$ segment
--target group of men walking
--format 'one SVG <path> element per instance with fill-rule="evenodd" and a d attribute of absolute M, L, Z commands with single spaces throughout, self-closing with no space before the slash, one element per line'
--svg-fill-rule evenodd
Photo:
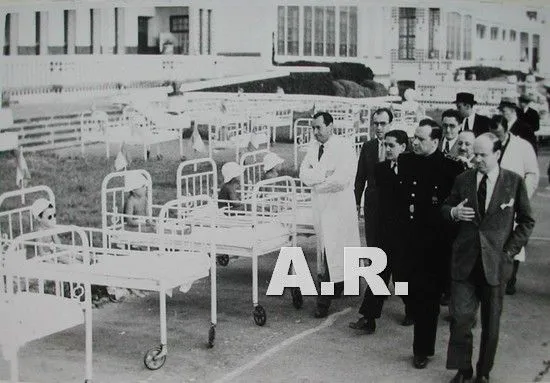
<path fill-rule="evenodd" d="M 343 247 L 360 246 L 357 214 L 350 215 L 354 199 L 357 211 L 364 195 L 365 234 L 367 246 L 382 248 L 388 257 L 388 267 L 379 275 L 387 284 L 392 276 L 394 281 L 408 282 L 408 295 L 403 297 L 405 315 L 401 325 L 414 326 L 413 361 L 414 368 L 425 368 L 434 352 L 440 305 L 449 302 L 451 318 L 451 334 L 448 347 L 447 368 L 459 370 L 452 382 L 473 382 L 472 351 L 472 330 L 481 304 L 481 348 L 476 370 L 476 382 L 488 382 L 497 346 L 503 295 L 515 293 L 515 281 L 519 263 L 514 257 L 521 255 L 534 226 L 529 200 L 537 186 L 539 176 L 534 132 L 538 127 L 538 118 L 524 105 L 518 106 L 512 99 L 503 99 L 499 107 L 503 114 L 488 118 L 474 112 L 475 98 L 470 92 L 456 95 L 456 108 L 443 112 L 441 126 L 429 117 L 420 121 L 412 141 L 403 130 L 391 130 L 393 115 L 389 108 L 378 109 L 371 118 L 376 137 L 363 145 L 358 162 L 352 161 L 353 152 L 343 138 L 332 134 L 332 117 L 327 113 L 316 113 L 312 127 L 316 140 L 310 147 L 300 170 L 302 181 L 311 186 L 316 229 L 326 264 L 320 281 L 342 282 Z M 380 318 L 385 297 L 376 295 L 367 287 L 359 312 L 361 317 L 349 326 L 355 330 L 371 334 L 376 331 L 376 319 Z M 330 298 L 319 297 L 315 317 L 328 316 Z"/>

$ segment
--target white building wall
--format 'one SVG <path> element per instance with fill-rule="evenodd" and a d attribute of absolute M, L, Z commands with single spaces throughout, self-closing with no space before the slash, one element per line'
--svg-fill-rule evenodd
<path fill-rule="evenodd" d="M 30 50 L 36 47 L 36 39 L 35 12 L 31 10 L 26 10 L 18 13 L 18 21 L 17 25 L 18 31 L 18 41 L 16 41 L 14 46 L 14 50 L 18 50 L 19 45 L 19 54 L 28 54 Z"/>
<path fill-rule="evenodd" d="M 64 11 L 61 9 L 53 9 L 48 11 L 48 22 L 47 26 L 48 30 L 48 47 L 62 47 L 65 45 L 64 36 Z"/>

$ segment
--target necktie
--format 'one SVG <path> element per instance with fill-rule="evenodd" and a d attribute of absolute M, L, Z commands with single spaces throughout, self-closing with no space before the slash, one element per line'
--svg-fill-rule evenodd
<path fill-rule="evenodd" d="M 397 174 L 397 164 L 396 162 L 392 162 L 391 168 L 394 173 Z"/>
<path fill-rule="evenodd" d="M 485 214 L 485 208 L 487 193 L 487 180 L 488 178 L 486 174 L 484 174 L 479 185 L 477 193 L 479 211 L 482 219 Z"/>
<path fill-rule="evenodd" d="M 446 140 L 445 144 L 444 153 L 447 154 L 449 153 L 450 149 L 449 145 L 449 141 Z"/>
<path fill-rule="evenodd" d="M 322 143 L 319 148 L 318 155 L 318 160 L 319 162 L 324 152 L 324 146 Z"/>
<path fill-rule="evenodd" d="M 383 143 L 380 140 L 379 143 L 379 162 L 383 162 L 385 159 L 385 152 Z"/>
<path fill-rule="evenodd" d="M 469 131 L 470 130 L 468 122 L 468 118 L 465 119 L 464 129 L 465 131 Z"/>

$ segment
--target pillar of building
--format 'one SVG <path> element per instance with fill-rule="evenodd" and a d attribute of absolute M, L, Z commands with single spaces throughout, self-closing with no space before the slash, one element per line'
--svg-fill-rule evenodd
<path fill-rule="evenodd" d="M 55 55 L 58 54 L 65 54 L 65 24 L 64 9 L 52 9 L 47 12 L 47 40 L 44 42 L 47 42 L 47 54 Z M 45 46 L 42 42 L 41 40 L 41 45 Z M 42 46 L 41 48 L 41 55 L 42 53 Z M 42 22 L 42 15 L 41 20 Z"/>
<path fill-rule="evenodd" d="M 36 48 L 36 27 L 35 11 L 29 10 L 22 10 L 16 14 L 18 15 L 16 24 L 17 32 L 17 40 L 15 41 L 13 46 L 19 55 L 34 55 L 37 53 Z"/>
<path fill-rule="evenodd" d="M 92 48 L 91 25 L 91 10 L 88 8 L 77 8 L 75 15 L 76 38 L 75 47 L 75 54 L 88 54 L 92 53 L 91 46 Z"/>

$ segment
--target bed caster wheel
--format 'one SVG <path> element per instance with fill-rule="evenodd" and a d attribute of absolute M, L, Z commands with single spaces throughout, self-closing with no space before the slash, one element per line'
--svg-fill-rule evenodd
<path fill-rule="evenodd" d="M 265 325 L 266 321 L 266 313 L 264 309 L 261 305 L 257 305 L 254 309 L 253 315 L 254 321 L 256 325 L 261 326 Z"/>
<path fill-rule="evenodd" d="M 216 332 L 215 331 L 215 326 L 216 325 L 212 324 L 209 330 L 208 337 L 208 348 L 213 348 L 214 345 Z"/>
<path fill-rule="evenodd" d="M 295 308 L 298 309 L 302 308 L 303 304 L 303 297 L 300 289 L 295 287 L 291 289 L 292 303 Z"/>
<path fill-rule="evenodd" d="M 166 354 L 160 357 L 158 356 L 162 351 L 162 346 L 157 346 L 148 350 L 144 357 L 144 363 L 146 367 L 150 370 L 157 370 L 161 368 L 165 364 L 166 358 Z"/>
<path fill-rule="evenodd" d="M 218 265 L 223 266 L 227 266 L 229 262 L 229 256 L 226 254 L 222 254 L 224 255 L 219 255 L 216 257 L 217 263 Z"/>

